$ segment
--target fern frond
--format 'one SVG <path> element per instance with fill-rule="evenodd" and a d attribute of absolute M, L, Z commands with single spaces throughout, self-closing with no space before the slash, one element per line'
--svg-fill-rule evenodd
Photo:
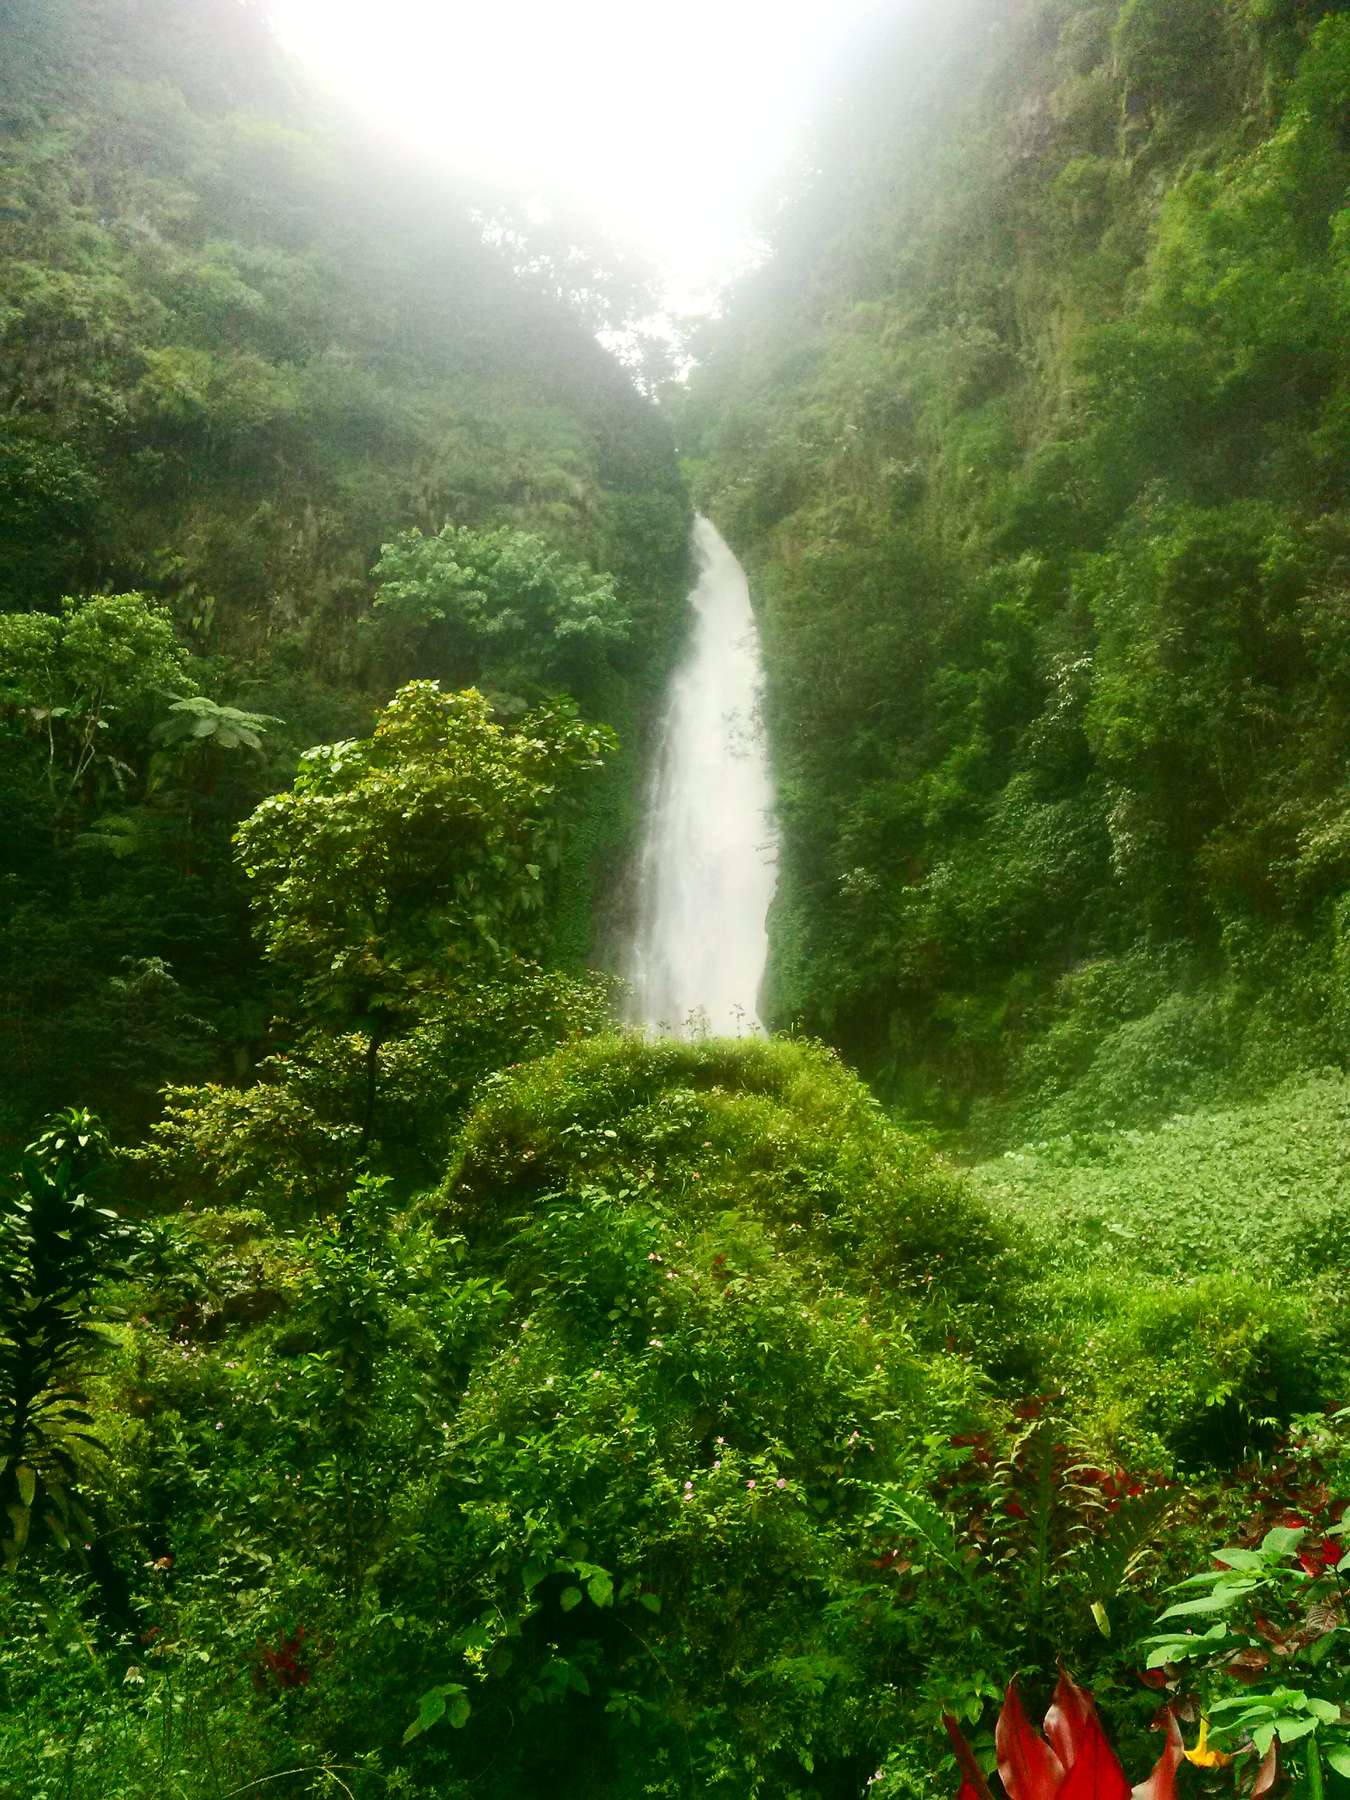
<path fill-rule="evenodd" d="M 1128 1583 L 1156 1541 L 1163 1522 L 1175 1504 L 1175 1495 L 1166 1488 L 1157 1488 L 1123 1500 L 1115 1511 L 1108 1514 L 1102 1528 L 1084 1543 L 1072 1559 L 1076 1581 L 1088 1603 L 1103 1603 L 1116 1597 Z"/>

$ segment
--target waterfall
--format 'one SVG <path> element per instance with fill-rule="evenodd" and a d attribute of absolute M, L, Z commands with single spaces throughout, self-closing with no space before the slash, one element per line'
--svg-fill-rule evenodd
<path fill-rule="evenodd" d="M 692 534 L 700 571 L 690 602 L 694 616 L 690 640 L 671 680 L 649 789 L 639 869 L 636 930 L 624 972 L 630 984 L 629 1022 L 675 1035 L 746 1033 L 760 1028 L 759 997 L 767 955 L 767 914 L 776 884 L 777 840 L 772 818 L 773 792 L 759 701 L 763 670 L 745 573 L 712 523 L 700 516 Z"/>

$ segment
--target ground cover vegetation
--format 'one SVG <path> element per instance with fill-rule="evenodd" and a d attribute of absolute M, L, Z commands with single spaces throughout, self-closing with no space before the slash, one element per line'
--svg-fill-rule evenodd
<path fill-rule="evenodd" d="M 558 309 L 576 268 L 588 327 L 624 282 L 504 228 L 506 266 L 406 169 L 381 197 L 311 108 L 249 6 L 14 5 L 2 15 L 4 287 L 0 656 L 8 1020 L 0 1194 L 0 1798 L 347 1794 L 349 1800 L 988 1797 L 1063 1800 L 1159 1800 L 1335 1800 L 1350 1788 L 1350 1252 L 1345 1223 L 1347 1084 L 1336 1059 L 1338 611 L 1334 406 L 1314 433 L 1332 339 L 1290 352 L 1280 305 L 1331 333 L 1335 284 L 1279 260 L 1332 252 L 1267 220 L 1255 275 L 1247 219 L 1339 174 L 1338 19 L 1313 6 L 1025 6 L 963 41 L 926 131 L 929 190 L 894 186 L 893 67 L 876 59 L 864 164 L 796 209 L 782 283 L 821 309 L 786 364 L 772 276 L 760 277 L 757 333 L 730 319 L 702 479 L 762 574 L 789 851 L 778 985 L 912 1113 L 908 1122 L 815 1038 L 655 1043 L 613 1030 L 609 982 L 586 968 L 596 851 L 622 840 L 640 726 L 669 660 L 687 511 L 662 425 Z M 1079 184 L 1111 244 L 1050 251 L 1072 95 L 1112 121 Z M 1236 857 L 1268 830 L 1278 901 L 1223 912 L 1209 835 L 1230 801 Z M 1165 237 L 1199 295 L 1225 245 L 1237 321 L 1148 298 Z M 903 413 L 929 461 L 866 474 Z M 1165 859 L 1134 866 L 1093 809 L 1109 803 Z M 1220 489 L 1170 489 L 1206 432 Z M 875 329 L 833 309 L 866 272 Z M 1226 687 L 1269 637 L 1278 670 Z M 964 1116 L 964 1169 L 931 1145 Z M 849 880 L 818 885 L 838 830 Z M 806 284 L 792 254 L 830 231 Z"/>
<path fill-rule="evenodd" d="M 906 1109 L 1005 1143 L 1102 1121 L 1139 1125 L 1345 1057 L 1347 607 L 1346 192 L 1350 22 L 1343 7 L 1267 0 L 1051 0 L 1012 7 L 971 2 L 883 31 L 841 80 L 799 185 L 774 227 L 776 256 L 740 289 L 709 345 L 683 426 L 704 500 L 750 565 L 762 610 L 786 852 L 776 924 L 775 1018 L 825 1034 Z"/>
<path fill-rule="evenodd" d="M 941 1717 L 957 1718 L 986 1774 L 996 1762 L 995 1713 L 1011 1671 L 1032 1699 L 1048 1696 L 1061 1660 L 1094 1692 L 1127 1767 L 1147 1767 L 1160 1704 L 1194 1758 L 1181 1791 L 1217 1792 L 1274 1755 L 1301 1795 L 1339 1781 L 1349 1665 L 1341 1562 L 1350 1482 L 1343 1255 L 1306 1253 L 1269 1268 L 1240 1243 L 1185 1280 L 1185 1214 L 1165 1205 L 1104 1264 L 1092 1252 L 1116 1222 L 1066 1210 L 1053 1233 L 899 1129 L 830 1051 L 792 1040 L 656 1044 L 572 1025 L 572 1042 L 484 1079 L 435 1181 L 372 1139 L 362 1151 L 361 1040 L 345 1014 L 309 1023 L 350 1057 L 348 1090 L 264 1073 L 252 1089 L 182 1089 L 148 1145 L 112 1150 L 86 1114 L 57 1119 L 15 1170 L 4 1212 L 7 1575 L 2 1588 L 3 1794 L 230 1793 L 263 1781 L 295 1794 L 919 1794 L 956 1787 Z M 1262 1201 L 1235 1187 L 1229 1216 L 1255 1234 Z"/>

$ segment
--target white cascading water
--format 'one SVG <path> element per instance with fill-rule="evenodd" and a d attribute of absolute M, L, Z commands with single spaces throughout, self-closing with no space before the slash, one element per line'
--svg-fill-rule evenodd
<path fill-rule="evenodd" d="M 699 517 L 692 535 L 701 573 L 690 599 L 695 616 L 690 641 L 672 679 L 650 788 L 639 870 L 637 924 L 627 964 L 629 1022 L 672 1035 L 738 1035 L 760 1029 L 759 997 L 767 956 L 767 915 L 776 884 L 777 840 L 772 818 L 773 792 L 760 705 L 762 672 L 758 636 L 743 569 L 710 520 Z"/>

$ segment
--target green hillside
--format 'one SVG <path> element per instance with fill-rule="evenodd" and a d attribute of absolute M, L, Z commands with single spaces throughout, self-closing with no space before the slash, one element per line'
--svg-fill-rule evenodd
<path fill-rule="evenodd" d="M 1346 724 L 1350 697 L 1346 203 L 1350 22 L 1341 6 L 1191 0 L 983 5 L 971 0 L 922 25 L 885 30 L 840 87 L 764 272 L 743 284 L 695 382 L 685 433 L 704 501 L 751 565 L 763 612 L 774 736 L 783 786 L 786 880 L 776 919 L 775 1016 L 824 1033 L 907 1108 L 994 1134 L 1159 1118 L 1179 1105 L 1259 1088 L 1303 1062 L 1341 1061 L 1346 1051 Z"/>
<path fill-rule="evenodd" d="M 305 91 L 253 5 L 147 0 L 113 8 L 73 0 L 15 0 L 4 8 L 0 87 L 0 605 L 7 610 L 0 706 L 5 932 L 0 1127 L 22 1132 L 46 1107 L 72 1099 L 72 1045 L 83 1049 L 79 1094 L 124 1122 L 144 1122 L 163 1079 L 244 1070 L 262 1046 L 269 1001 L 254 964 L 227 836 L 235 822 L 294 769 L 297 750 L 368 726 L 375 706 L 411 675 L 496 685 L 528 700 L 539 691 L 484 649 L 372 628 L 381 545 L 409 530 L 522 528 L 570 561 L 612 574 L 624 627 L 577 697 L 622 729 L 626 755 L 567 853 L 568 908 L 558 919 L 558 954 L 575 963 L 588 955 L 594 872 L 612 868 L 684 584 L 688 514 L 666 426 L 567 308 L 523 287 L 469 219 L 477 198 L 412 167 Z M 201 715 L 183 737 L 163 737 L 174 697 L 197 695 L 265 718 L 257 750 Z M 56 646 L 34 623 L 89 595 L 137 595 L 114 616 L 100 599 Z"/>

